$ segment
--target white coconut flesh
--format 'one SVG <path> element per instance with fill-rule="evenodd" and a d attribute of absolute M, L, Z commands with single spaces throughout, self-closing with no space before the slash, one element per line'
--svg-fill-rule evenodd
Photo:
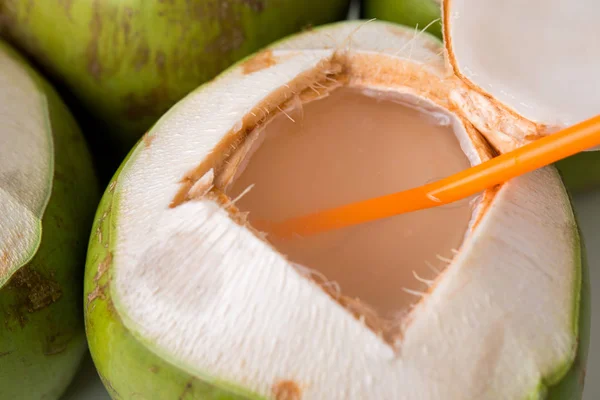
<path fill-rule="evenodd" d="M 355 310 L 347 308 L 317 279 L 295 263 L 246 223 L 246 216 L 236 213 L 225 193 L 244 192 L 242 181 L 260 155 L 266 132 L 289 117 L 327 110 L 327 101 L 345 95 L 404 102 L 438 114 L 451 128 L 470 165 L 489 158 L 488 150 L 470 124 L 452 110 L 448 100 L 450 88 L 440 68 L 421 63 L 440 49 L 434 40 L 381 23 L 347 23 L 316 31 L 281 44 L 234 68 L 187 97 L 162 118 L 125 165 L 115 185 L 115 200 L 112 205 L 112 300 L 125 326 L 152 351 L 190 374 L 214 379 L 273 398 L 289 390 L 305 399 L 408 399 L 523 398 L 534 395 L 561 378 L 576 355 L 580 279 L 579 240 L 569 200 L 556 172 L 549 167 L 520 177 L 485 195 L 461 226 L 451 227 L 452 234 L 464 235 L 457 252 L 441 274 L 426 277 L 435 282 L 422 283 L 414 276 L 398 278 L 387 294 L 415 288 L 425 292 L 408 303 L 403 301 L 398 334 L 386 337 Z M 353 45 L 341 53 L 327 44 L 339 45 L 353 30 Z M 344 120 L 332 113 L 331 126 L 343 126 Z M 424 262 L 414 265 L 399 265 L 398 269 L 420 270 Z M 407 251 L 399 234 L 397 246 Z M 303 50 L 305 42 L 315 47 Z M 364 287 L 374 285 L 365 278 Z M 318 199 L 318 192 L 306 195 Z"/>
<path fill-rule="evenodd" d="M 600 54 L 596 51 L 600 46 L 600 37 L 598 33 L 598 17 L 600 13 L 600 2 L 593 0 L 566 1 L 562 0 L 444 0 L 444 16 L 445 36 L 450 60 L 456 73 L 462 76 L 476 89 L 503 104 L 524 118 L 552 129 L 577 123 L 598 114 L 600 107 L 600 81 L 597 76 L 600 66 Z"/>
<path fill-rule="evenodd" d="M 35 253 L 41 239 L 41 219 L 51 192 L 53 169 L 53 145 L 45 97 L 23 64 L 15 59 L 14 54 L 0 43 L 0 217 L 0 286 L 7 282 L 14 272 L 31 259 Z"/>

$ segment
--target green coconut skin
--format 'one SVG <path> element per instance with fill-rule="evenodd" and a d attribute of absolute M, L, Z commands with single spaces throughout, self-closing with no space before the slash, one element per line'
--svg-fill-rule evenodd
<path fill-rule="evenodd" d="M 80 299 L 85 259 L 86 241 L 99 195 L 98 185 L 93 170 L 87 146 L 75 121 L 53 88 L 16 53 L 0 41 L 0 47 L 18 61 L 34 80 L 41 91 L 46 95 L 54 145 L 54 179 L 47 184 L 52 186 L 51 196 L 42 219 L 42 239 L 39 248 L 31 261 L 19 269 L 6 284 L 0 287 L 0 395 L 1 399 L 58 399 L 72 379 L 85 352 L 86 346 L 82 307 Z"/>
<path fill-rule="evenodd" d="M 48 0 L 32 2 L 19 0 L 3 0 L 0 4 L 0 30 L 73 92 L 100 123 L 98 134 L 109 135 L 114 150 L 120 153 L 120 160 L 154 122 L 182 97 L 232 64 L 275 40 L 308 27 L 344 19 L 348 13 L 349 0 L 123 0 Z"/>
<path fill-rule="evenodd" d="M 363 18 L 370 19 L 374 18 L 385 21 L 394 22 L 407 26 L 414 27 L 421 30 L 427 27 L 426 31 L 442 39 L 441 9 L 440 0 L 362 0 L 361 7 L 361 15 Z M 431 22 L 437 20 L 436 22 Z"/>

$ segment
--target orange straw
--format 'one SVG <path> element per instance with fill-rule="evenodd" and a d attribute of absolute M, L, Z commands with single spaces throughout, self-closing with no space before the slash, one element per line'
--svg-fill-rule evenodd
<path fill-rule="evenodd" d="M 401 214 L 451 203 L 468 197 L 505 182 L 515 177 L 522 175 L 593 147 L 600 145 L 600 115 L 538 140 L 485 162 L 435 182 L 404 191 L 353 203 L 330 209 L 278 222 L 259 222 L 256 227 L 283 239 L 295 235 L 306 236 L 368 222 Z"/>

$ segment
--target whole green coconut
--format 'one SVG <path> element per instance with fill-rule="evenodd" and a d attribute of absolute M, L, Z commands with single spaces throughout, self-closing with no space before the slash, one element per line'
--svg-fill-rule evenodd
<path fill-rule="evenodd" d="M 81 298 L 86 242 L 99 193 L 88 150 L 76 122 L 54 90 L 12 49 L 0 41 L 0 173 L 0 399 L 58 399 L 70 382 L 86 349 Z"/>
<path fill-rule="evenodd" d="M 1 31 L 68 86 L 100 122 L 98 128 L 99 134 L 108 135 L 121 157 L 170 106 L 195 87 L 212 78 L 229 65 L 278 38 L 308 27 L 342 19 L 347 15 L 349 0 L 125 0 L 48 0 L 33 2 L 17 0 L 3 0 L 0 4 L 0 17 Z"/>

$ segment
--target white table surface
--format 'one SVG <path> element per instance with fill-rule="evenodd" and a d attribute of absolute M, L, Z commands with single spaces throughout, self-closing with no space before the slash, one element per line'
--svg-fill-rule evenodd
<path fill-rule="evenodd" d="M 575 207 L 583 233 L 588 252 L 591 284 L 592 284 L 592 320 L 590 354 L 588 364 L 585 393 L 584 400 L 595 400 L 600 399 L 600 342 L 594 341 L 594 337 L 600 336 L 600 190 L 595 192 L 575 197 Z M 81 370 L 63 400 L 106 400 L 110 399 L 96 373 L 91 359 L 87 357 L 82 366 Z"/>

